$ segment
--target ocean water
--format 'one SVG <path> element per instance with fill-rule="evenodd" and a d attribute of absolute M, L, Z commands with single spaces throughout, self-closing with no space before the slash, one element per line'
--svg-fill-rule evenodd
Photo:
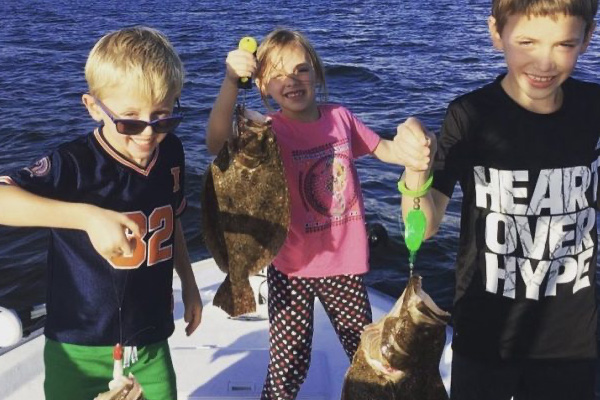
<path fill-rule="evenodd" d="M 224 75 L 224 62 L 227 52 L 237 47 L 238 40 L 247 34 L 261 39 L 273 28 L 281 26 L 299 30 L 307 35 L 325 63 L 330 101 L 344 104 L 383 137 L 391 138 L 398 124 L 410 116 L 418 116 L 433 132 L 438 132 L 448 101 L 490 81 L 505 69 L 502 54 L 494 50 L 489 39 L 486 20 L 490 7 L 490 0 L 351 0 L 259 1 L 233 2 L 224 0 L 200 2 L 190 0 L 170 1 L 109 2 L 61 0 L 1 0 L 0 6 L 0 107 L 2 118 L 0 140 L 0 172 L 28 165 L 62 142 L 88 132 L 95 126 L 81 102 L 81 95 L 87 91 L 83 71 L 87 55 L 96 40 L 108 31 L 137 24 L 152 26 L 167 34 L 186 66 L 187 75 L 181 101 L 186 117 L 177 132 L 186 149 L 188 209 L 182 220 L 193 261 L 210 257 L 202 241 L 199 196 L 202 175 L 211 159 L 205 147 L 205 128 L 210 110 Z M 384 225 L 389 237 L 371 249 L 371 270 L 366 279 L 368 284 L 393 296 L 399 295 L 408 279 L 407 253 L 404 247 L 398 193 L 395 185 L 402 168 L 382 163 L 371 156 L 358 161 L 368 223 Z M 0 227 L 0 305 L 18 309 L 44 302 L 46 231 Z M 423 244 L 415 270 L 424 276 L 424 287 L 443 308 L 451 309 L 454 283 L 453 265 L 458 239 L 461 193 L 457 190 L 436 239 Z M 600 82 L 600 44 L 596 37 L 580 60 L 575 77 Z M 247 95 L 248 106 L 265 112 L 255 90 Z"/>

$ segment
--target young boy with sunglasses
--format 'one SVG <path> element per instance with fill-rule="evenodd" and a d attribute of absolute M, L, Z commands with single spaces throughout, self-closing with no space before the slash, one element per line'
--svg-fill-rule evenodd
<path fill-rule="evenodd" d="M 51 228 L 48 262 L 48 277 L 44 388 L 47 400 L 60 399 L 92 400 L 98 393 L 106 391 L 113 376 L 113 344 L 126 345 L 125 374 L 133 373 L 142 386 L 147 399 L 176 399 L 175 377 L 167 341 L 174 329 L 172 288 L 173 266 L 181 279 L 187 335 L 191 334 L 200 323 L 202 305 L 192 270 L 179 218 L 186 205 L 184 194 L 184 154 L 181 142 L 173 133 L 182 118 L 178 101 L 183 83 L 183 65 L 169 41 L 160 32 L 144 27 L 134 27 L 109 33 L 96 43 L 87 60 L 85 74 L 90 91 L 81 98 L 92 118 L 102 124 L 94 132 L 64 144 L 31 166 L 0 178 L 5 185 L 0 185 L 0 223 L 15 226 L 38 226 Z"/>
<path fill-rule="evenodd" d="M 597 318 L 596 294 L 598 173 L 600 128 L 600 85 L 570 78 L 580 54 L 585 52 L 595 27 L 594 17 L 598 6 L 598 0 L 493 0 L 488 25 L 494 46 L 504 53 L 507 70 L 491 83 L 451 101 L 442 127 L 433 168 L 433 190 L 422 189 L 429 177 L 431 152 L 436 150 L 435 136 L 429 136 L 429 141 L 418 123 L 411 120 L 399 128 L 402 146 L 408 157 L 405 179 L 399 184 L 403 194 L 403 214 L 410 212 L 417 197 L 428 222 L 426 236 L 434 235 L 439 227 L 457 181 L 463 192 L 460 240 L 456 270 L 451 398 L 457 400 L 592 400 L 594 396 Z"/>

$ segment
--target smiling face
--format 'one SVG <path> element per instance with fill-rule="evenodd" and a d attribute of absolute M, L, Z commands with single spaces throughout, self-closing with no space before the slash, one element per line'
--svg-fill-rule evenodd
<path fill-rule="evenodd" d="M 168 133 L 155 134 L 152 127 L 148 126 L 140 133 L 136 135 L 124 135 L 119 133 L 109 116 L 104 112 L 91 95 L 85 94 L 82 99 L 91 116 L 97 121 L 102 121 L 104 125 L 102 132 L 107 142 L 125 158 L 141 167 L 147 166 L 155 150 Z M 114 87 L 100 100 L 104 105 L 116 118 L 125 119 L 136 119 L 148 121 L 166 117 L 172 114 L 176 95 L 169 95 L 162 101 L 153 100 L 136 89 L 135 85 L 119 85 Z"/>
<path fill-rule="evenodd" d="M 316 86 L 315 71 L 306 50 L 301 45 L 291 45 L 273 53 L 268 61 L 269 65 L 263 82 L 259 84 L 261 91 L 271 96 L 280 107 L 283 114 L 289 118 L 304 121 L 313 121 L 319 119 L 319 114 L 316 99 Z"/>
<path fill-rule="evenodd" d="M 562 94 L 561 85 L 571 74 L 576 64 L 579 55 L 586 51 L 591 35 L 585 35 L 585 23 L 583 18 L 559 14 L 554 16 L 529 16 L 518 14 L 509 16 L 501 32 L 497 31 L 495 17 L 489 17 L 489 29 L 495 47 L 504 52 L 508 71 L 501 84 L 508 95 L 524 108 L 537 113 L 550 113 L 556 111 L 562 105 Z"/>

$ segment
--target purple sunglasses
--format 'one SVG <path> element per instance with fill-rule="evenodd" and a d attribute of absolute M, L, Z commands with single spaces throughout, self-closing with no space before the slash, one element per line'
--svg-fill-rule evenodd
<path fill-rule="evenodd" d="M 183 115 L 181 112 L 177 112 L 168 117 L 155 119 L 157 120 L 150 121 L 131 119 L 125 119 L 115 118 L 114 114 L 98 99 L 94 97 L 95 100 L 100 107 L 116 126 L 117 132 L 124 135 L 136 135 L 141 133 L 147 126 L 151 126 L 153 130 L 153 133 L 170 133 L 174 131 L 183 119 Z M 179 99 L 176 99 L 176 111 L 180 110 L 180 106 Z"/>

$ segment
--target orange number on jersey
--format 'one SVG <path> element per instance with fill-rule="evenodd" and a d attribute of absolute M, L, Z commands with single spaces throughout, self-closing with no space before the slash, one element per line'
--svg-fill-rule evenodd
<path fill-rule="evenodd" d="M 149 228 L 150 232 L 154 232 L 149 240 L 148 267 L 171 258 L 173 254 L 173 244 L 164 247 L 160 247 L 172 237 L 174 228 L 173 219 L 173 214 L 171 206 L 164 206 L 154 210 L 150 216 L 149 221 Z"/>
<path fill-rule="evenodd" d="M 126 235 L 130 242 L 133 248 L 133 253 L 128 256 L 120 256 L 111 258 L 110 262 L 113 267 L 119 269 L 136 269 L 142 265 L 146 258 L 146 250 L 147 246 L 143 239 L 141 239 L 134 236 L 131 231 L 127 230 Z M 129 218 L 135 222 L 139 227 L 142 237 L 143 238 L 147 232 L 147 219 L 145 215 L 138 211 L 139 212 L 124 213 Z"/>
<path fill-rule="evenodd" d="M 134 249 L 132 254 L 128 256 L 122 256 L 111 258 L 110 263 L 115 269 L 134 269 L 138 268 L 148 259 L 148 267 L 171 258 L 173 253 L 173 246 L 171 245 L 160 247 L 172 237 L 174 228 L 172 207 L 170 205 L 155 209 L 151 214 L 149 220 L 141 211 L 124 213 L 139 226 L 142 238 L 136 238 L 129 230 L 126 234 L 129 239 L 135 242 L 131 244 Z M 151 234 L 147 245 L 143 239 L 149 231 Z"/>

